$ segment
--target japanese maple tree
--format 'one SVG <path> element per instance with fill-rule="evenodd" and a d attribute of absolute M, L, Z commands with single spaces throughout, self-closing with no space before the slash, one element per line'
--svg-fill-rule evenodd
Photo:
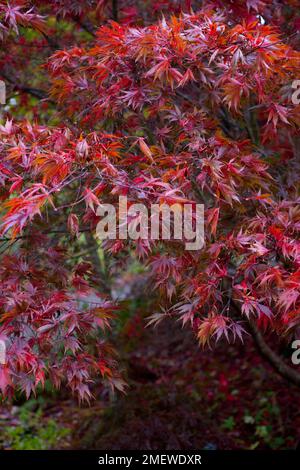
<path fill-rule="evenodd" d="M 205 205 L 205 245 L 200 251 L 186 251 L 184 240 L 109 240 L 102 244 L 107 257 L 122 261 L 134 253 L 148 269 L 162 310 L 153 312 L 149 322 L 157 324 L 166 316 L 173 316 L 192 327 L 201 345 L 213 344 L 215 340 L 237 341 L 247 339 L 247 332 L 252 332 L 263 352 L 282 374 L 300 385 L 300 377 L 265 344 L 262 334 L 270 332 L 287 341 L 298 337 L 300 318 L 300 279 L 299 138 L 300 106 L 292 101 L 292 82 L 299 77 L 299 20 L 296 1 L 155 1 L 151 2 L 117 1 L 53 2 L 0 2 L 0 29 L 3 46 L 0 62 L 0 76 L 7 84 L 9 103 L 4 109 L 0 129 L 1 160 L 0 165 L 1 197 L 0 338 L 7 346 L 7 362 L 0 366 L 0 386 L 3 394 L 10 396 L 19 388 L 29 396 L 48 377 L 56 388 L 64 383 L 82 399 L 90 399 L 90 382 L 99 374 L 113 387 L 124 387 L 112 347 L 106 342 L 106 333 L 118 312 L 118 305 L 111 298 L 108 272 L 103 278 L 95 238 L 98 206 L 107 202 L 117 205 L 119 195 L 127 195 L 128 204 L 182 204 L 187 201 Z M 94 251 L 82 255 L 77 252 L 83 241 Z"/>

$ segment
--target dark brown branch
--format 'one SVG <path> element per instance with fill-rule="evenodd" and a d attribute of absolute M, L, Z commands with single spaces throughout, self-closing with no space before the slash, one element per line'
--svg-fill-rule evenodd
<path fill-rule="evenodd" d="M 88 33 L 92 35 L 94 38 L 95 36 L 96 38 L 95 29 L 92 24 L 91 24 L 87 21 L 85 21 L 75 16 L 73 16 L 73 19 L 76 24 L 77 24 L 84 30 Z"/>
<path fill-rule="evenodd" d="M 49 97 L 48 96 L 47 92 L 41 89 L 36 88 L 27 86 L 23 84 L 19 84 L 16 80 L 14 80 L 5 73 L 1 72 L 1 76 L 5 79 L 4 80 L 12 85 L 12 87 L 21 92 L 29 94 L 34 97 L 40 99 L 46 99 Z M 53 101 L 49 100 L 47 102 L 54 103 Z"/>
<path fill-rule="evenodd" d="M 49 45 L 50 48 L 54 50 L 56 50 L 60 49 L 60 45 L 54 40 L 44 32 L 42 32 L 42 34 L 46 40 Z"/>
<path fill-rule="evenodd" d="M 31 95 L 39 99 L 46 99 L 47 97 L 47 93 L 40 89 L 33 88 L 25 86 L 19 85 L 21 86 L 17 86 L 17 87 L 20 91 Z"/>
<path fill-rule="evenodd" d="M 263 337 L 263 336 L 257 327 L 254 322 L 249 321 L 249 328 L 255 343 L 259 351 L 262 355 L 270 364 L 275 370 L 278 373 L 283 377 L 295 385 L 300 386 L 300 374 L 294 369 L 289 366 L 268 346 Z"/>
<path fill-rule="evenodd" d="M 30 238 L 33 235 L 31 234 L 24 234 L 26 235 L 21 235 L 14 237 L 5 237 L 0 238 L 0 242 L 5 242 L 17 240 Z M 55 230 L 47 230 L 41 231 L 41 233 L 46 235 L 51 234 L 68 234 L 71 236 L 69 231 L 68 230 L 60 229 L 62 230 L 59 229 Z M 83 228 L 79 230 L 79 233 L 85 233 L 90 231 L 92 229 L 88 228 Z"/>
<path fill-rule="evenodd" d="M 253 321 L 248 320 L 249 329 L 250 331 L 256 346 L 261 355 L 265 358 L 277 373 L 287 380 L 295 385 L 300 386 L 300 374 L 294 369 L 286 364 L 280 357 L 280 356 L 271 349 L 266 342 L 263 336 Z M 231 304 L 237 313 L 241 316 L 240 307 L 232 299 Z"/>

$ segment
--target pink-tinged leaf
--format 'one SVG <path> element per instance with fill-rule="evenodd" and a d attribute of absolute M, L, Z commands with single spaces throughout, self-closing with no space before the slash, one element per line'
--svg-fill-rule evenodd
<path fill-rule="evenodd" d="M 0 363 L 0 388 L 3 394 L 5 394 L 6 389 L 10 384 L 11 386 L 11 380 L 9 370 L 7 366 L 5 365 L 1 365 Z"/>
<path fill-rule="evenodd" d="M 71 214 L 68 216 L 68 220 L 67 223 L 68 229 L 72 235 L 78 237 L 79 233 L 79 220 L 77 215 L 75 214 Z"/>
<path fill-rule="evenodd" d="M 274 316 L 270 308 L 266 306 L 259 303 L 258 303 L 256 307 L 258 311 L 269 318 L 272 318 Z"/>

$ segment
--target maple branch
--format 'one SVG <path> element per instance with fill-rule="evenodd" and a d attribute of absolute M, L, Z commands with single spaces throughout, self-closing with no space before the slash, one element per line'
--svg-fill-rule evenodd
<path fill-rule="evenodd" d="M 21 235 L 14 237 L 4 237 L 0 238 L 0 242 L 5 242 L 17 240 L 24 239 L 28 238 L 32 236 L 32 234 L 23 234 L 25 235 Z M 41 233 L 46 235 L 49 234 L 69 234 L 71 233 L 67 230 L 61 229 L 62 230 L 59 229 L 55 230 L 45 230 L 41 231 Z M 78 230 L 80 234 L 81 233 L 85 233 L 90 231 L 90 228 L 83 228 Z"/>
<path fill-rule="evenodd" d="M 191 104 L 193 105 L 195 104 L 195 100 L 189 96 L 178 90 L 176 90 L 176 94 L 187 101 Z"/>
<path fill-rule="evenodd" d="M 27 85 L 20 84 L 15 80 L 14 80 L 4 72 L 1 72 L 1 75 L 4 79 L 6 81 L 12 85 L 13 87 L 22 92 L 29 94 L 34 97 L 40 99 L 44 99 L 48 98 L 48 96 L 47 92 L 41 89 L 25 86 Z M 50 103 L 54 104 L 53 100 L 49 100 Z"/>
<path fill-rule="evenodd" d="M 53 49 L 53 50 L 57 50 L 61 48 L 60 47 L 59 44 L 44 32 L 42 32 L 42 34 L 45 39 L 49 45 L 49 47 Z"/>
<path fill-rule="evenodd" d="M 73 19 L 76 24 L 77 24 L 84 30 L 88 33 L 92 35 L 94 37 L 96 37 L 95 30 L 93 26 L 94 25 L 92 25 L 86 21 L 83 20 L 75 16 L 73 16 Z"/>
<path fill-rule="evenodd" d="M 47 98 L 47 94 L 43 90 L 29 87 L 20 85 L 18 85 L 17 88 L 21 91 L 39 99 L 43 99 Z"/>
<path fill-rule="evenodd" d="M 257 327 L 254 321 L 248 319 L 248 323 L 250 332 L 256 346 L 261 355 L 265 358 L 277 373 L 290 382 L 297 386 L 300 386 L 300 374 L 296 370 L 289 366 L 281 359 L 279 355 L 272 350 L 266 342 L 263 336 Z M 231 298 L 231 304 L 237 312 L 241 313 L 238 305 Z"/>
<path fill-rule="evenodd" d="M 294 369 L 289 366 L 268 346 L 263 337 L 263 336 L 255 324 L 255 323 L 249 320 L 249 328 L 257 348 L 261 354 L 269 363 L 276 371 L 280 375 L 295 385 L 300 386 L 300 374 Z"/>
<path fill-rule="evenodd" d="M 77 259 L 81 257 L 83 257 L 90 254 L 94 249 L 94 247 L 91 247 L 87 249 L 75 254 L 70 257 L 73 259 Z"/>
<path fill-rule="evenodd" d="M 225 106 L 221 106 L 219 110 L 218 116 L 220 121 L 220 126 L 222 130 L 226 136 L 233 140 L 238 140 L 242 132 L 242 130 L 240 126 L 236 120 L 232 117 L 230 113 L 226 108 Z"/>

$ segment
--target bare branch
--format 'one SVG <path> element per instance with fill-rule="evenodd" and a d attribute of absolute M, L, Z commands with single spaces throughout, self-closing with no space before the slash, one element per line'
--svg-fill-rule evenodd
<path fill-rule="evenodd" d="M 249 329 L 257 348 L 260 353 L 269 363 L 277 373 L 287 380 L 295 385 L 300 386 L 300 374 L 294 369 L 286 364 L 280 357 L 280 356 L 271 349 L 266 342 L 263 336 L 257 327 L 254 321 L 248 320 Z M 238 305 L 232 299 L 231 304 L 234 308 L 236 312 L 241 313 Z"/>
<path fill-rule="evenodd" d="M 254 322 L 249 321 L 249 328 L 252 334 L 253 339 L 259 351 L 262 355 L 276 371 L 278 373 L 283 377 L 295 385 L 300 386 L 300 374 L 294 369 L 289 366 L 268 346 L 263 337 L 263 336 L 257 327 Z"/>
<path fill-rule="evenodd" d="M 73 16 L 73 21 L 77 24 L 84 30 L 88 33 L 92 35 L 94 37 L 96 37 L 95 30 L 95 29 L 91 23 L 82 19 L 78 18 L 80 17 Z"/>

